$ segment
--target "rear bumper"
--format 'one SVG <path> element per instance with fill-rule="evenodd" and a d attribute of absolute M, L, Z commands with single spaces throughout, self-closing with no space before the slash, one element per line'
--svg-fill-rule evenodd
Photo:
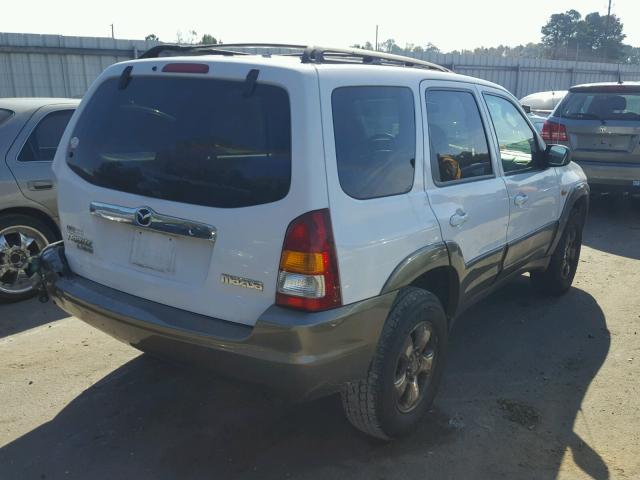
<path fill-rule="evenodd" d="M 628 191 L 634 193 L 640 193 L 640 164 L 634 164 L 614 162 L 605 162 L 585 161 L 575 160 L 583 168 L 593 192 L 602 191 Z"/>
<path fill-rule="evenodd" d="M 63 244 L 57 244 L 43 252 L 41 266 L 48 293 L 63 310 L 110 335 L 139 349 L 183 361 L 191 361 L 212 369 L 224 375 L 265 385 L 295 398 L 307 399 L 335 392 L 346 382 L 364 377 L 376 347 L 382 327 L 395 297 L 395 292 L 325 312 L 307 313 L 271 306 L 260 317 L 254 327 L 234 323 L 189 312 L 147 300 L 112 289 L 74 274 L 66 263 Z"/>

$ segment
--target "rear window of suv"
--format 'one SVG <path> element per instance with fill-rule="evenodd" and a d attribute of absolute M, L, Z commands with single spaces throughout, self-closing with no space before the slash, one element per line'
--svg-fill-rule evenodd
<path fill-rule="evenodd" d="M 640 93 L 608 92 L 594 92 L 571 92 L 560 105 L 553 116 L 574 119 L 615 120 L 623 120 L 640 121 Z"/>
<path fill-rule="evenodd" d="M 68 164 L 73 171 L 90 183 L 110 189 L 184 203 L 223 208 L 242 207 L 273 202 L 284 198 L 289 191 L 291 172 L 291 127 L 289 97 L 283 88 L 258 83 L 251 94 L 245 93 L 245 82 L 194 78 L 134 76 L 126 88 L 118 89 L 118 78 L 109 79 L 99 86 L 79 118 L 71 144 L 76 145 L 67 158 Z"/>

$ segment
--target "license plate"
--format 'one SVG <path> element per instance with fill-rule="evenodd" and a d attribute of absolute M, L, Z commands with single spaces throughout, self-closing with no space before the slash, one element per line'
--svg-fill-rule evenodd
<path fill-rule="evenodd" d="M 170 273 L 174 272 L 175 268 L 176 242 L 173 237 L 152 232 L 137 230 L 134 233 L 130 256 L 130 262 L 135 265 L 161 272 Z"/>

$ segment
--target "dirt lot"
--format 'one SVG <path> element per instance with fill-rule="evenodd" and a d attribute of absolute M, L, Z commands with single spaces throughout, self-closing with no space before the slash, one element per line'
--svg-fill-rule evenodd
<path fill-rule="evenodd" d="M 413 437 L 387 444 L 373 441 L 352 430 L 343 417 L 337 397 L 299 405 L 288 405 L 253 388 L 210 377 L 209 373 L 163 363 L 148 357 L 67 316 L 50 304 L 43 306 L 35 301 L 0 307 L 0 479 L 101 478 L 312 478 L 520 479 L 640 478 L 640 209 L 601 200 L 593 206 L 585 235 L 582 258 L 574 288 L 561 299 L 546 299 L 533 294 L 525 277 L 488 299 L 459 320 L 451 338 L 450 362 L 435 406 Z"/>

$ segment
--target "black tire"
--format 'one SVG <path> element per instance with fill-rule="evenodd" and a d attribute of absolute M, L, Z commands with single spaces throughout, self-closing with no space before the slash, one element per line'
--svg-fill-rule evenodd
<path fill-rule="evenodd" d="M 546 270 L 542 271 L 534 271 L 530 272 L 530 278 L 535 289 L 541 293 L 548 295 L 559 296 L 565 293 L 570 289 L 576 273 L 579 261 L 582 241 L 582 232 L 584 224 L 584 216 L 579 208 L 573 210 L 560 240 L 552 256 L 549 264 Z"/>
<path fill-rule="evenodd" d="M 54 231 L 45 223 L 39 219 L 25 214 L 2 214 L 0 217 L 0 232 L 12 227 L 23 226 L 30 228 L 36 231 L 42 236 L 43 242 L 47 244 L 56 241 L 57 237 Z M 32 289 L 26 292 L 16 293 L 11 293 L 0 290 L 0 303 L 9 303 L 24 300 L 32 297 L 37 293 L 37 289 Z M 5 259 L 0 258 L 0 263 Z"/>
<path fill-rule="evenodd" d="M 380 339 L 366 378 L 346 385 L 341 392 L 343 407 L 347 418 L 354 427 L 371 436 L 386 440 L 406 435 L 416 428 L 419 421 L 430 407 L 435 397 L 441 378 L 447 351 L 447 320 L 442 305 L 436 296 L 425 290 L 408 286 L 399 293 L 390 312 L 382 331 Z M 401 357 L 406 358 L 401 353 L 406 350 L 406 342 L 422 326 L 431 328 L 431 335 L 425 347 L 414 359 L 423 357 L 433 347 L 432 367 L 429 373 L 420 374 L 425 383 L 416 402 L 410 411 L 401 411 L 401 402 L 404 398 L 397 391 L 394 383 L 398 378 Z"/>

